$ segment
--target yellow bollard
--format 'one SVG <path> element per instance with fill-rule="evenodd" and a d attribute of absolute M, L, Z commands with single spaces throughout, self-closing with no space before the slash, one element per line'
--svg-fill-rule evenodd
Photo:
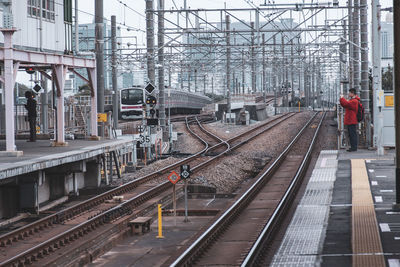
<path fill-rule="evenodd" d="M 158 234 L 157 238 L 164 238 L 164 236 L 162 234 L 162 213 L 161 204 L 158 204 Z"/>
<path fill-rule="evenodd" d="M 300 113 L 300 100 L 298 103 L 299 111 Z"/>

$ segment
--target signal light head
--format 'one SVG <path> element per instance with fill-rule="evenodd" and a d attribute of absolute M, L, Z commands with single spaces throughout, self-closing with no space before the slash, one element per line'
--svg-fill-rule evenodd
<path fill-rule="evenodd" d="M 30 67 L 28 67 L 25 69 L 28 74 L 34 74 L 35 72 L 34 68 Z"/>
<path fill-rule="evenodd" d="M 147 96 L 146 100 L 146 104 L 151 105 L 156 105 L 157 103 L 157 101 L 155 97 L 150 95 L 148 96 Z"/>

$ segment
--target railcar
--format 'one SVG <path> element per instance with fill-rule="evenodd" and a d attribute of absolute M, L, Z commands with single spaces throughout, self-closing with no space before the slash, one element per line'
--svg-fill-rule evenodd
<path fill-rule="evenodd" d="M 168 113 L 168 109 L 170 109 L 172 115 L 179 114 L 195 114 L 200 113 L 201 109 L 206 105 L 212 103 L 211 99 L 205 96 L 200 94 L 182 91 L 179 90 L 166 88 L 165 91 L 165 108 Z M 140 86 L 133 86 L 135 87 L 121 89 L 119 92 L 119 118 L 126 118 L 129 116 L 133 116 L 137 118 L 142 118 L 143 95 L 144 87 Z M 159 94 L 157 90 L 151 94 L 156 96 L 158 101 L 157 102 L 156 109 L 158 112 L 159 106 Z"/>

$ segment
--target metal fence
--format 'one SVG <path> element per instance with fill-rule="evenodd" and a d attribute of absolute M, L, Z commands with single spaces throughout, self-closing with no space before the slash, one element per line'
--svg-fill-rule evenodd
<path fill-rule="evenodd" d="M 89 131 L 89 121 L 91 110 L 91 96 L 79 96 L 77 97 L 71 97 L 65 100 L 64 112 L 65 120 L 65 129 L 66 133 L 88 135 Z M 27 111 L 24 104 L 16 104 L 14 109 L 15 119 L 15 128 L 16 134 L 23 134 L 29 132 L 29 124 L 27 120 Z M 51 134 L 54 132 L 55 116 L 55 110 L 52 109 L 52 106 L 49 102 L 48 107 L 47 121 L 48 129 L 48 133 Z M 39 97 L 37 105 L 37 133 L 45 133 L 43 127 L 42 105 Z M 1 133 L 5 132 L 4 123 L 1 129 Z M 4 106 L 2 110 L 4 112 Z"/>

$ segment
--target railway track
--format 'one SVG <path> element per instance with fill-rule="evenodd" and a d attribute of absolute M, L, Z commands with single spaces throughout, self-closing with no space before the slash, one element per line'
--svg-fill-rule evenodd
<path fill-rule="evenodd" d="M 236 136 L 226 141 L 222 141 L 211 146 L 204 140 L 205 148 L 197 153 L 185 159 L 114 189 L 69 208 L 4 235 L 0 236 L 0 245 L 3 252 L 0 256 L 0 266 L 14 266 L 27 265 L 39 262 L 47 264 L 54 263 L 61 253 L 54 253 L 62 248 L 68 251 L 67 247 L 76 247 L 79 242 L 83 242 L 95 232 L 101 235 L 102 231 L 109 230 L 114 227 L 126 229 L 128 221 L 137 216 L 142 216 L 148 207 L 144 205 L 147 201 L 154 199 L 167 192 L 171 187 L 170 182 L 164 182 L 155 186 L 151 181 L 160 177 L 172 170 L 176 170 L 182 164 L 198 160 L 204 152 L 226 146 L 225 151 L 216 156 L 202 161 L 192 168 L 193 173 L 198 171 L 237 147 L 245 143 L 293 116 L 295 114 L 288 114 L 276 118 L 266 123 L 261 124 L 247 132 Z M 127 200 L 122 203 L 108 203 L 113 197 L 122 195 Z M 201 125 L 198 119 L 196 124 Z M 189 121 L 186 125 L 190 128 Z M 199 126 L 202 131 L 206 130 Z M 190 131 L 195 134 L 193 130 Z"/>
<path fill-rule="evenodd" d="M 211 147 L 220 143 L 226 143 L 221 138 L 210 132 L 205 129 L 197 116 L 193 118 L 186 118 L 186 124 L 191 126 L 192 127 L 187 127 L 190 133 L 196 137 L 198 139 L 202 141 L 205 146 L 205 150 L 204 153 L 206 153 Z M 202 122 L 207 121 L 207 118 L 202 118 Z"/>
<path fill-rule="evenodd" d="M 274 162 L 269 165 L 257 176 L 254 184 L 228 209 L 186 249 L 172 262 L 167 262 L 174 266 L 215 266 L 220 265 L 265 266 L 265 252 L 271 239 L 279 227 L 279 223 L 286 213 L 296 193 L 303 175 L 306 171 L 313 147 L 325 114 L 320 113 L 314 115 Z"/>
<path fill-rule="evenodd" d="M 186 118 L 193 120 L 196 118 L 199 118 L 199 120 L 205 120 L 212 119 L 214 118 L 212 113 L 204 113 L 206 114 L 194 115 L 179 115 L 171 116 L 171 122 L 185 122 Z M 142 119 L 138 118 L 139 119 L 121 120 L 119 122 L 119 128 L 123 130 L 124 132 L 128 132 L 133 133 L 131 132 L 136 132 L 136 127 L 141 123 Z"/>

